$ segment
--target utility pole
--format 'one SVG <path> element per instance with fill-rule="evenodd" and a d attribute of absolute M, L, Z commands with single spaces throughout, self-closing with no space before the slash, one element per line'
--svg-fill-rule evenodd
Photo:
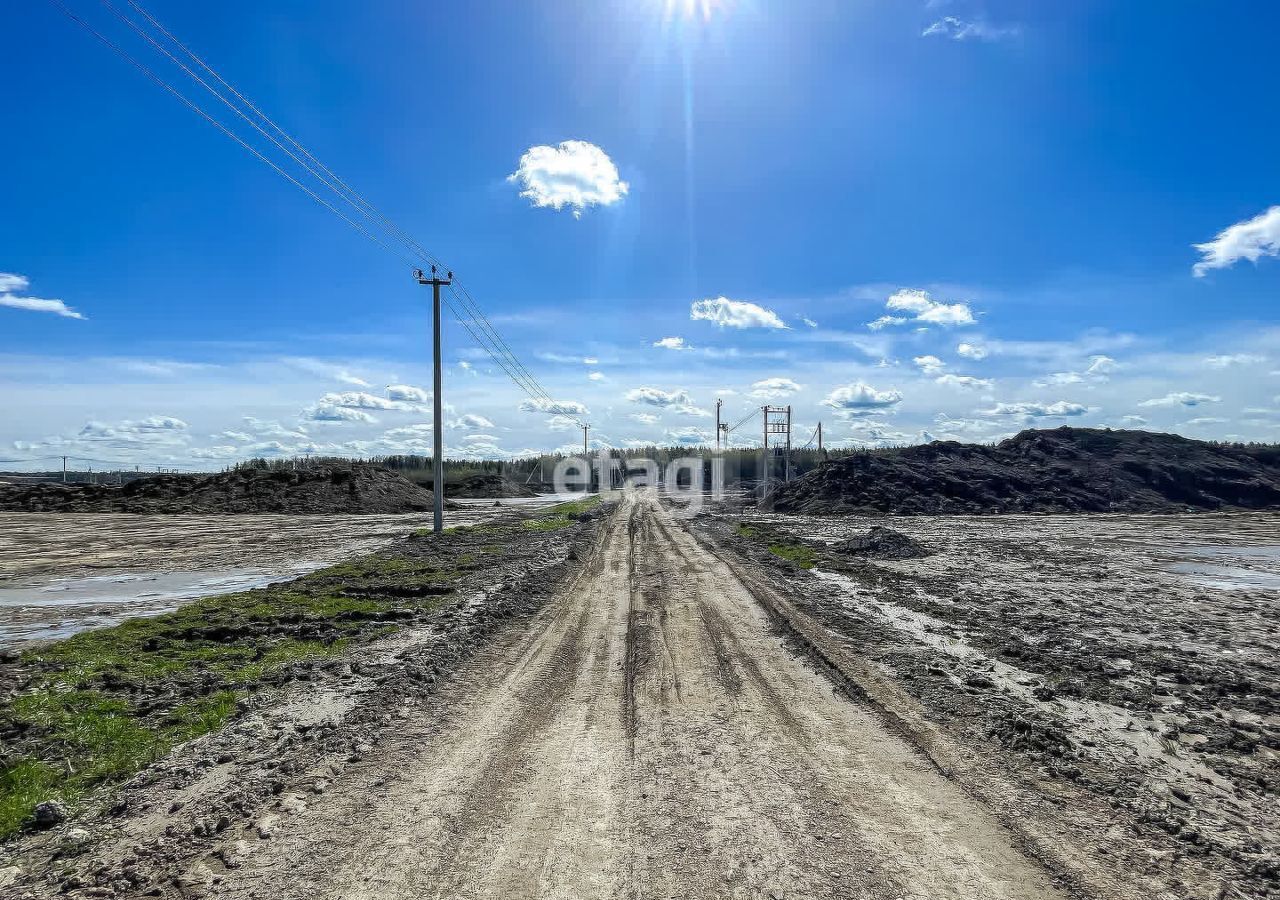
<path fill-rule="evenodd" d="M 721 414 L 722 400 L 717 398 L 716 405 L 716 449 L 718 452 L 721 448 Z"/>
<path fill-rule="evenodd" d="M 786 444 L 784 464 L 784 482 L 789 482 L 791 475 L 791 447 L 792 408 L 789 404 L 786 408 Z"/>
<path fill-rule="evenodd" d="M 67 456 L 63 455 L 62 457 L 62 482 L 65 483 L 67 482 Z"/>
<path fill-rule="evenodd" d="M 448 272 L 444 279 L 437 277 L 437 266 L 431 265 L 431 278 L 425 278 L 422 270 L 415 270 L 415 277 L 420 285 L 430 284 L 433 289 L 433 446 L 434 453 L 433 470 L 434 532 L 439 535 L 443 530 L 443 510 L 444 488 L 442 403 L 441 317 L 440 288 L 452 284 L 452 271 Z"/>
<path fill-rule="evenodd" d="M 823 443 L 822 422 L 819 420 L 817 427 L 817 441 L 819 453 L 824 455 Z"/>
<path fill-rule="evenodd" d="M 583 433 L 583 447 L 584 457 L 589 454 L 589 450 L 588 433 L 591 426 L 586 424 L 582 425 Z"/>

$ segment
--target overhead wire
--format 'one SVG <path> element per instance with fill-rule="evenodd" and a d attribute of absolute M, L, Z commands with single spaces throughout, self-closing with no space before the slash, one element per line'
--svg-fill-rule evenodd
<path fill-rule="evenodd" d="M 57 9 L 173 96 L 365 237 L 413 266 L 423 261 L 444 268 L 443 264 L 408 233 L 347 184 L 190 49 L 135 0 L 128 0 L 129 5 L 157 30 L 299 152 L 295 154 L 236 105 L 107 0 L 100 1 L 111 12 L 306 171 L 407 252 L 398 250 L 332 205 L 154 72 L 67 7 L 61 0 L 49 0 Z M 466 286 L 452 278 L 458 286 L 450 285 L 456 304 L 442 297 L 453 316 L 508 377 L 536 402 L 554 405 L 554 399 L 517 356 L 476 303 Z M 582 425 L 580 418 L 569 413 L 568 418 Z"/>

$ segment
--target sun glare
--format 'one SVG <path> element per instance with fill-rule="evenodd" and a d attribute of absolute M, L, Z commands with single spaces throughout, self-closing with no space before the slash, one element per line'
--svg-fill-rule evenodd
<path fill-rule="evenodd" d="M 665 7 L 665 18 L 669 20 L 679 18 L 686 20 L 697 19 L 704 21 L 709 21 L 717 14 L 728 11 L 731 0 L 663 0 Z"/>

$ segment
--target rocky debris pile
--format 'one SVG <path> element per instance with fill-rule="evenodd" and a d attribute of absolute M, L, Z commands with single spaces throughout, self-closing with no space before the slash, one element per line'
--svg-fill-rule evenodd
<path fill-rule="evenodd" d="M 858 535 L 835 544 L 831 549 L 837 553 L 867 558 L 903 560 L 927 557 L 931 552 L 924 544 L 909 536 L 893 529 L 881 526 L 873 526 L 866 534 Z"/>
<path fill-rule="evenodd" d="M 1051 430 L 1028 430 L 991 447 L 939 441 L 919 446 L 861 452 L 833 460 L 780 488 L 762 505 L 780 512 L 820 514 L 958 514 L 1098 512 L 1177 512 L 1191 510 L 1280 508 L 1280 448 L 1213 444 L 1164 433 L 1063 427 Z"/>
<path fill-rule="evenodd" d="M 132 481 L 122 486 L 73 484 L 0 485 L 0 511 L 222 514 L 269 513 L 298 514 L 388 514 L 427 511 L 432 508 L 433 494 L 394 472 L 364 463 L 336 464 L 325 463 L 290 469 L 245 468 L 212 475 L 160 475 Z"/>
<path fill-rule="evenodd" d="M 479 473 L 467 477 L 455 485 L 446 485 L 446 496 L 464 499 L 521 498 L 537 496 L 534 491 L 497 473 Z"/>

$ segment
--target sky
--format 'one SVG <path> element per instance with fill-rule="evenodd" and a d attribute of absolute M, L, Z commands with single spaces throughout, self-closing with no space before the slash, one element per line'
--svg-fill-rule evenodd
<path fill-rule="evenodd" d="M 1280 441 L 1280 122 L 1273 116 L 1275 4 L 1001 0 L 478 0 L 468 3 L 317 0 L 191 4 L 167 0 L 61 0 L 69 10 L 262 155 L 255 156 L 51 3 L 7 4 L 0 13 L 6 134 L 0 153 L 0 468 L 131 467 L 211 468 L 254 456 L 430 452 L 430 296 L 386 221 L 453 270 L 537 385 L 526 392 L 446 310 L 444 334 L 445 447 L 451 457 L 498 458 L 580 446 L 585 421 L 595 447 L 713 442 L 717 399 L 736 447 L 759 444 L 761 404 L 792 406 L 797 446 L 822 422 L 827 446 L 882 446 L 940 440 L 995 441 L 1029 427 L 1145 428 L 1213 440 Z M 143 19 L 142 8 L 306 150 L 379 212 L 371 223 L 145 40 L 149 34 L 244 111 L 243 104 Z"/>

